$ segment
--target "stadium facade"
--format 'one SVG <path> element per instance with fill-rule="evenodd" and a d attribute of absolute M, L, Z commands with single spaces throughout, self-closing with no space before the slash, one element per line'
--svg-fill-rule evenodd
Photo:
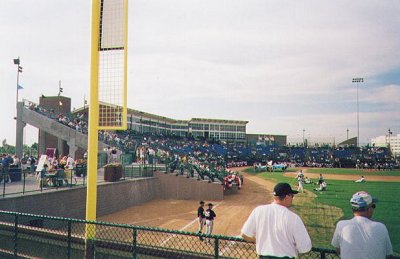
<path fill-rule="evenodd" d="M 380 136 L 371 139 L 371 144 L 372 146 L 381 147 L 388 147 L 389 145 L 392 155 L 395 157 L 400 157 L 400 134 L 396 134 L 398 135 L 396 136 L 391 135 L 390 137 L 387 135 Z"/>
<path fill-rule="evenodd" d="M 193 118 L 189 120 L 178 120 L 148 113 L 132 109 L 128 109 L 128 117 L 127 121 L 129 129 L 142 133 L 152 133 L 161 134 L 169 136 L 192 137 L 199 139 L 211 139 L 232 142 L 246 142 L 246 125 L 249 121 L 235 120 L 213 119 L 197 118 Z"/>
<path fill-rule="evenodd" d="M 127 115 L 127 129 L 135 131 L 144 134 L 150 133 L 161 134 L 168 136 L 188 137 L 192 137 L 196 139 L 212 140 L 219 141 L 251 144 L 255 144 L 254 139 L 261 139 L 266 140 L 267 136 L 269 141 L 263 143 L 269 145 L 286 145 L 287 135 L 256 134 L 247 134 L 246 129 L 248 121 L 240 120 L 217 119 L 203 118 L 192 118 L 188 120 L 179 120 L 128 108 Z M 74 110 L 73 114 L 82 113 L 88 114 L 88 106 Z"/>

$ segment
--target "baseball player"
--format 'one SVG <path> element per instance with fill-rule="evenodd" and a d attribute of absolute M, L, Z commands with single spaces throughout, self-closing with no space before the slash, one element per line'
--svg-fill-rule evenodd
<path fill-rule="evenodd" d="M 200 206 L 198 208 L 198 218 L 199 228 L 198 233 L 201 234 L 202 232 L 203 227 L 206 223 L 205 213 L 204 208 L 205 202 L 203 201 L 201 201 L 199 202 Z M 200 240 L 203 241 L 203 237 L 199 236 Z"/>
<path fill-rule="evenodd" d="M 297 191 L 300 192 L 304 192 L 303 185 L 304 179 L 304 175 L 302 171 L 303 170 L 300 170 L 297 175 L 296 178 L 298 182 L 298 187 Z"/>
<path fill-rule="evenodd" d="M 212 209 L 214 204 L 210 203 L 208 205 L 208 208 L 205 213 L 206 225 L 206 235 L 210 235 L 212 234 L 213 226 L 214 219 L 216 216 L 215 212 Z M 207 243 L 210 244 L 209 238 L 208 240 L 207 238 Z"/>

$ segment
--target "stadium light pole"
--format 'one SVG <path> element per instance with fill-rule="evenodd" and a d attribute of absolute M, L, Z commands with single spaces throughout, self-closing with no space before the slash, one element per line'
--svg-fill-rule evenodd
<path fill-rule="evenodd" d="M 390 138 L 392 134 L 392 132 L 389 127 L 388 132 L 388 144 L 389 152 L 391 152 L 391 147 Z"/>
<path fill-rule="evenodd" d="M 305 129 L 303 129 L 303 147 L 305 147 Z"/>
<path fill-rule="evenodd" d="M 352 79 L 352 83 L 356 83 L 357 89 L 357 147 L 359 147 L 359 83 L 363 83 L 364 79 L 364 78 L 357 77 L 359 78 L 354 78 Z"/>
<path fill-rule="evenodd" d="M 347 141 L 349 138 L 349 129 L 347 127 Z"/>

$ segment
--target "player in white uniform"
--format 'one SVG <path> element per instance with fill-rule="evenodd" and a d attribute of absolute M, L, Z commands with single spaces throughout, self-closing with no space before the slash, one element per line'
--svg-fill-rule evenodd
<path fill-rule="evenodd" d="M 216 216 L 215 212 L 212 209 L 214 204 L 210 203 L 208 204 L 208 208 L 205 213 L 206 223 L 206 235 L 210 235 L 212 234 L 214 219 Z M 209 239 L 207 239 L 207 243 L 211 244 L 210 243 Z"/>

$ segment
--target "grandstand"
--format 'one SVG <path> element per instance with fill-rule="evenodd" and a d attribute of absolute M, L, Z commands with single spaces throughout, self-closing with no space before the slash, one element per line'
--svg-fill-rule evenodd
<path fill-rule="evenodd" d="M 135 157 L 139 147 L 145 147 L 146 151 L 150 148 L 157 152 L 168 154 L 169 158 L 186 156 L 210 164 L 225 166 L 229 164 L 242 162 L 251 165 L 256 162 L 264 163 L 268 161 L 292 163 L 307 166 L 342 167 L 354 167 L 358 164 L 370 167 L 389 168 L 397 166 L 387 148 L 383 147 L 364 147 L 360 149 L 353 146 L 297 146 L 280 145 L 272 141 L 271 136 L 275 142 L 280 137 L 268 135 L 268 139 L 264 139 L 255 143 L 244 141 L 227 141 L 223 139 L 203 138 L 204 134 L 195 138 L 193 134 L 173 134 L 172 123 L 182 123 L 184 122 L 136 111 L 130 109 L 128 123 L 133 122 L 127 131 L 99 131 L 100 152 L 111 146 Z M 75 149 L 77 157 L 82 156 L 87 146 L 87 110 L 82 109 L 66 114 L 58 113 L 53 109 L 47 109 L 38 104 L 26 100 L 20 104 L 21 108 L 18 114 L 23 122 L 38 127 L 41 131 L 55 136 L 61 140 L 57 141 L 60 154 L 72 153 Z M 220 123 L 220 129 L 234 132 L 238 130 L 238 126 L 222 127 L 222 124 L 241 124 L 245 125 L 248 121 L 208 120 L 194 119 L 187 121 L 187 125 L 198 125 L 191 130 L 201 131 L 197 127 L 201 123 L 193 124 L 193 122 L 208 122 L 209 130 L 215 128 L 210 128 L 211 124 L 216 125 Z M 39 153 L 44 153 L 47 147 L 54 147 L 54 143 L 50 146 L 39 137 Z M 137 114 L 141 114 L 141 121 L 148 124 L 137 124 Z M 64 148 L 64 143 L 68 145 L 68 149 Z M 246 130 L 244 126 L 239 130 Z"/>

